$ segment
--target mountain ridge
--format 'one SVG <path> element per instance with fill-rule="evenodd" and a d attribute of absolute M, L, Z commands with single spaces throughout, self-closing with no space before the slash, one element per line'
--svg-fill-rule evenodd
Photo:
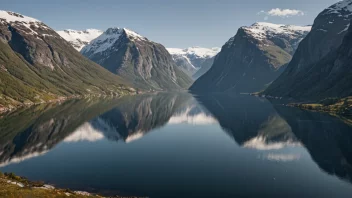
<path fill-rule="evenodd" d="M 336 75 L 343 76 L 348 78 L 348 70 L 341 68 L 339 72 L 335 70 L 333 73 L 330 72 L 333 67 L 338 65 L 342 66 L 344 63 L 327 63 L 334 61 L 328 58 L 333 53 L 338 53 L 339 47 L 343 44 L 343 40 L 348 31 L 352 17 L 352 0 L 345 0 L 334 4 L 321 12 L 316 18 L 313 25 L 312 30 L 301 43 L 292 60 L 283 74 L 270 85 L 263 93 L 263 94 L 267 95 L 292 98 L 299 100 L 319 100 L 328 97 L 342 97 L 347 95 L 348 90 L 342 91 L 340 89 L 337 85 L 342 82 L 337 79 L 333 80 Z M 314 85 L 314 90 L 309 89 Z"/>
<path fill-rule="evenodd" d="M 121 95 L 133 93 L 135 91 L 129 88 L 128 83 L 117 76 L 111 74 L 100 66 L 89 60 L 84 57 L 78 52 L 65 40 L 47 25 L 36 19 L 22 15 L 18 13 L 7 11 L 0 11 L 0 105 L 0 109 L 5 110 L 13 109 L 19 106 L 35 104 L 64 99 L 71 97 L 90 95 Z"/>
<path fill-rule="evenodd" d="M 235 36 L 230 38 L 224 45 L 219 53 L 216 57 L 213 65 L 209 71 L 198 79 L 189 89 L 193 92 L 228 92 L 247 93 L 261 91 L 281 74 L 295 51 L 301 39 L 305 37 L 311 26 L 299 26 L 264 23 L 255 23 L 251 26 L 244 26 L 239 28 Z"/>
<path fill-rule="evenodd" d="M 192 83 L 192 80 L 182 71 L 177 67 L 171 56 L 163 45 L 152 41 L 141 35 L 133 31 L 126 28 L 115 28 L 108 28 L 104 33 L 95 39 L 81 50 L 81 53 L 88 58 L 101 65 L 113 73 L 123 77 L 131 82 L 138 88 L 150 90 L 178 90 L 186 88 Z"/>

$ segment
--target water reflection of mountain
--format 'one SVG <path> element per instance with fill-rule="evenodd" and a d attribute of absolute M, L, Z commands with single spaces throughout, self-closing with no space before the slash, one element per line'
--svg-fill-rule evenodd
<path fill-rule="evenodd" d="M 208 95 L 204 96 L 196 96 L 197 100 L 207 109 L 211 112 L 212 115 L 216 118 L 223 129 L 240 145 L 264 150 L 272 148 L 280 148 L 285 145 L 295 144 L 296 140 L 291 130 L 291 128 L 276 112 L 271 103 L 264 99 L 250 96 L 240 95 Z"/>
<path fill-rule="evenodd" d="M 78 127 L 88 120 L 92 119 L 98 115 L 118 104 L 118 101 L 71 100 L 59 105 L 50 104 L 37 106 L 3 115 L 0 119 L 0 164 L 6 164 L 10 162 L 17 162 L 35 156 L 43 154 L 69 135 Z"/>
<path fill-rule="evenodd" d="M 182 93 L 169 94 L 167 93 L 157 93 L 159 94 L 142 95 L 125 97 L 117 100 L 80 100 L 68 101 L 60 105 L 46 105 L 38 106 L 4 115 L 0 119 L 0 166 L 15 162 L 19 162 L 29 158 L 43 154 L 62 141 L 73 142 L 82 140 L 93 141 L 105 138 L 112 140 L 122 140 L 127 142 L 142 136 L 149 131 L 155 128 L 160 127 L 167 123 L 171 116 L 191 98 L 190 94 Z"/>
<path fill-rule="evenodd" d="M 297 138 L 308 150 L 312 158 L 319 166 L 323 170 L 330 174 L 335 175 L 345 180 L 352 182 L 352 127 L 341 120 L 332 116 L 315 112 L 311 112 L 283 106 L 275 106 L 278 113 L 288 122 Z"/>
<path fill-rule="evenodd" d="M 303 145 L 320 168 L 326 172 L 348 181 L 352 182 L 352 127 L 337 118 L 324 114 L 306 111 L 295 108 L 286 107 L 281 105 L 273 105 L 265 99 L 249 96 L 207 95 L 209 96 L 197 96 L 197 100 L 208 109 L 227 133 L 234 138 L 238 144 L 244 147 L 265 150 L 279 149 L 291 145 Z"/>
<path fill-rule="evenodd" d="M 104 136 L 112 140 L 122 140 L 128 142 L 132 141 L 141 137 L 148 132 L 154 129 L 164 126 L 175 112 L 179 109 L 185 108 L 187 101 L 191 99 L 192 96 L 187 93 L 159 93 L 156 94 L 136 96 L 131 99 L 127 99 L 120 105 L 101 115 L 90 122 L 94 128 L 104 133 Z"/>

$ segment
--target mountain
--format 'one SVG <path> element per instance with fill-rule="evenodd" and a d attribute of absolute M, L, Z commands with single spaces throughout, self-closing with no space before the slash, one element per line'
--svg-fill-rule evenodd
<path fill-rule="evenodd" d="M 333 5 L 321 12 L 315 20 L 311 31 L 301 43 L 292 60 L 283 74 L 275 81 L 268 88 L 264 93 L 267 95 L 287 97 L 298 99 L 320 99 L 328 97 L 342 97 L 352 95 L 350 58 L 351 38 L 351 31 L 347 31 L 352 17 L 352 0 L 344 0 Z"/>
<path fill-rule="evenodd" d="M 52 29 L 40 21 L 17 13 L 5 11 L 0 11 L 0 109 L 4 110 L 13 108 L 18 105 L 38 103 L 69 97 L 80 95 L 121 95 L 128 94 L 135 91 L 127 87 L 122 79 L 112 74 L 100 66 L 87 59 L 78 52 L 66 41 L 62 38 Z"/>
<path fill-rule="evenodd" d="M 282 72 L 294 53 L 301 40 L 307 35 L 311 28 L 310 26 L 304 26 L 282 25 L 267 23 L 256 23 L 251 26 L 239 28 L 237 34 L 228 41 L 222 48 L 220 52 L 216 57 L 213 65 L 209 71 L 198 79 L 189 89 L 194 92 L 235 92 L 239 93 L 244 92 L 254 92 L 263 90 L 266 86 L 278 77 Z"/>
<path fill-rule="evenodd" d="M 193 77 L 193 79 L 197 79 L 198 78 L 209 70 L 213 63 L 214 59 L 215 56 L 219 53 L 220 49 L 216 47 L 212 48 L 190 47 L 185 49 L 175 48 L 167 48 L 167 49 L 172 56 L 177 65 L 178 66 L 183 69 L 183 71 Z"/>
<path fill-rule="evenodd" d="M 154 42 L 132 31 L 125 28 L 108 28 L 102 35 L 95 39 L 81 50 L 82 54 L 97 63 L 101 65 L 113 73 L 131 81 L 136 86 L 143 89 L 162 90 L 176 90 L 186 88 L 192 83 L 192 79 L 177 67 L 171 56 L 163 45 Z"/>
<path fill-rule="evenodd" d="M 68 30 L 57 31 L 58 34 L 67 41 L 78 51 L 79 51 L 85 46 L 91 42 L 91 41 L 99 36 L 103 33 L 103 31 L 95 29 L 80 30 L 76 30 L 66 29 Z"/>

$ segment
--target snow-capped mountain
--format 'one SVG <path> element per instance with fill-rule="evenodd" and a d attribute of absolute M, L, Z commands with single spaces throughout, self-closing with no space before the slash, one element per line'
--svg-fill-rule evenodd
<path fill-rule="evenodd" d="M 103 31 L 95 29 L 80 30 L 76 30 L 66 29 L 68 30 L 57 31 L 57 32 L 60 36 L 66 40 L 78 51 L 79 51 L 85 46 L 91 42 L 91 41 L 99 36 L 103 33 Z"/>
<path fill-rule="evenodd" d="M 329 97 L 344 97 L 352 94 L 351 85 L 351 80 L 349 68 L 350 60 L 348 60 L 349 52 L 349 38 L 345 38 L 352 19 L 352 0 L 344 0 L 333 5 L 321 12 L 316 18 L 313 25 L 312 30 L 301 43 L 292 60 L 283 74 L 269 86 L 265 93 L 267 95 L 286 97 L 291 97 L 297 99 L 311 100 Z"/>
<path fill-rule="evenodd" d="M 187 73 L 192 76 L 193 74 L 193 78 L 197 78 L 203 74 L 208 70 L 209 70 L 212 64 L 213 64 L 214 58 L 220 50 L 221 48 L 216 47 L 212 48 L 192 47 L 190 47 L 185 49 L 175 48 L 167 48 L 167 49 L 172 56 L 177 65 L 181 68 Z"/>
<path fill-rule="evenodd" d="M 125 28 L 121 28 L 115 27 L 117 28 L 111 28 L 107 29 L 104 33 L 92 41 L 91 44 L 86 47 L 83 48 L 81 52 L 89 57 L 99 54 L 107 50 L 116 50 L 116 48 L 114 48 L 115 43 L 119 40 L 121 36 L 125 35 L 126 36 L 130 39 L 135 40 L 133 39 L 147 40 L 146 38 L 132 31 Z"/>
<path fill-rule="evenodd" d="M 109 28 L 101 35 L 95 39 L 81 50 L 81 53 L 92 60 L 101 65 L 110 71 L 127 79 L 137 87 L 144 89 L 163 90 L 178 89 L 187 88 L 192 83 L 192 79 L 177 67 L 171 56 L 163 45 L 149 40 L 145 37 L 131 30 L 124 28 Z"/>
<path fill-rule="evenodd" d="M 275 37 L 279 37 L 288 41 L 292 44 L 290 49 L 286 48 L 289 46 L 283 46 L 285 50 L 291 54 L 292 54 L 295 49 L 297 49 L 298 45 L 303 38 L 302 35 L 305 36 L 311 30 L 312 26 L 301 26 L 289 25 L 275 24 L 263 22 L 258 22 L 260 23 L 256 23 L 251 26 L 247 27 L 243 27 L 243 29 L 247 34 L 256 39 L 265 43 L 265 40 L 268 40 L 275 39 Z"/>
<path fill-rule="evenodd" d="M 195 46 L 197 47 L 190 47 L 185 49 L 175 48 L 167 48 L 168 51 L 173 55 L 177 55 L 184 56 L 190 59 L 201 58 L 210 58 L 215 56 L 215 55 L 222 49 L 217 47 L 211 48 L 205 48 L 199 47 Z M 197 66 L 196 64 L 195 67 L 199 68 L 198 64 Z"/>
<path fill-rule="evenodd" d="M 258 22 L 248 27 L 241 27 L 245 30 L 248 31 L 250 35 L 258 39 L 259 40 L 263 40 L 272 37 L 276 35 L 285 36 L 293 38 L 294 38 L 298 37 L 295 35 L 299 34 L 303 34 L 310 31 L 311 30 L 311 26 L 304 26 L 288 25 L 276 24 L 264 22 Z"/>
<path fill-rule="evenodd" d="M 1 93 L 0 110 L 6 110 L 25 104 L 41 103 L 73 96 L 89 94 L 101 94 L 112 93 L 115 95 L 125 93 L 122 89 L 127 88 L 119 77 L 110 73 L 93 62 L 88 60 L 78 52 L 64 39 L 55 31 L 47 25 L 36 19 L 12 12 L 0 10 L 0 77 L 1 81 L 0 86 L 0 90 L 12 90 Z"/>
<path fill-rule="evenodd" d="M 237 34 L 228 41 L 222 48 L 219 54 L 215 57 L 214 64 L 207 73 L 202 76 L 192 85 L 191 90 L 197 92 L 254 92 L 263 90 L 266 86 L 278 77 L 283 71 L 288 62 L 290 61 L 301 40 L 309 33 L 311 26 L 300 26 L 286 25 L 267 23 L 254 23 L 253 25 L 239 28 Z"/>

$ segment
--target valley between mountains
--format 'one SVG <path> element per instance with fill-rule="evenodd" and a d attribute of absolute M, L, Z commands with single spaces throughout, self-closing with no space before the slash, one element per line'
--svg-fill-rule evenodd
<path fill-rule="evenodd" d="M 341 101 L 344 108 L 351 109 L 350 98 L 352 94 L 352 45 L 351 41 L 352 31 L 350 24 L 352 17 L 352 0 L 344 0 L 328 7 L 319 14 L 312 25 L 300 26 L 284 24 L 275 24 L 264 22 L 255 22 L 251 25 L 242 27 L 220 48 L 189 47 L 184 49 L 166 47 L 132 30 L 126 28 L 112 27 L 105 30 L 90 29 L 84 30 L 74 30 L 70 29 L 56 31 L 39 20 L 10 11 L 0 11 L 0 111 L 6 111 L 28 105 L 65 100 L 69 98 L 99 96 L 108 96 L 117 97 L 147 92 L 174 91 L 190 90 L 193 94 L 204 95 L 213 93 L 240 94 L 256 93 L 271 98 L 283 98 L 293 101 L 317 103 L 328 100 Z"/>

